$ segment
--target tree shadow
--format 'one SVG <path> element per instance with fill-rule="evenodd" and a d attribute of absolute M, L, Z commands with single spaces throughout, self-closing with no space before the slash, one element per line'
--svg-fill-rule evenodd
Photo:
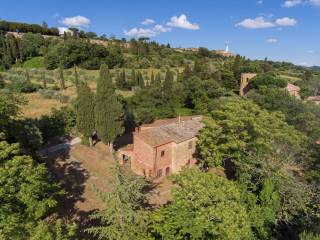
<path fill-rule="evenodd" d="M 87 180 L 89 179 L 90 175 L 88 171 L 82 167 L 82 163 L 77 161 L 70 156 L 70 147 L 66 147 L 65 149 L 58 151 L 54 153 L 50 153 L 47 160 L 47 166 L 51 173 L 53 179 L 61 184 L 62 189 L 64 190 L 64 194 L 58 198 L 58 203 L 57 214 L 59 218 L 65 219 L 69 222 L 73 222 L 77 224 L 78 228 L 78 235 L 77 233 L 79 239 L 95 239 L 93 236 L 85 232 L 84 230 L 92 226 L 96 226 L 99 222 L 90 219 L 90 215 L 98 209 L 86 211 L 81 210 L 76 207 L 76 202 L 83 202 L 86 200 L 83 196 L 85 189 Z"/>

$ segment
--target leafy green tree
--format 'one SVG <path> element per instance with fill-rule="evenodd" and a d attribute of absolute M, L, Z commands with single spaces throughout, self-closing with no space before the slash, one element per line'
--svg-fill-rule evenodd
<path fill-rule="evenodd" d="M 287 85 L 287 81 L 284 79 L 280 78 L 273 73 L 262 73 L 264 74 L 259 74 L 251 80 L 250 85 L 251 88 L 253 88 L 257 89 L 261 87 L 262 86 L 274 87 L 281 88 L 285 88 Z"/>
<path fill-rule="evenodd" d="M 251 222 L 246 205 L 242 200 L 241 191 L 235 183 L 210 173 L 204 173 L 196 169 L 192 169 L 183 171 L 174 177 L 174 181 L 176 185 L 173 190 L 171 203 L 155 211 L 151 218 L 152 222 L 151 226 L 154 233 L 160 239 L 224 239 L 228 240 L 237 239 L 255 239 L 251 227 Z"/>
<path fill-rule="evenodd" d="M 93 132 L 95 129 L 95 112 L 94 110 L 95 106 L 94 99 L 94 95 L 91 91 L 87 84 L 82 82 L 79 86 L 77 90 L 76 108 L 77 124 L 77 128 L 82 135 L 83 133 L 83 139 L 82 139 L 84 143 L 88 143 L 88 138 L 91 146 L 91 136 Z"/>
<path fill-rule="evenodd" d="M 100 70 L 100 76 L 97 83 L 97 89 L 95 101 L 95 115 L 96 129 L 98 133 L 100 139 L 106 144 L 111 145 L 117 136 L 123 133 L 123 110 L 122 105 L 118 99 L 107 66 L 103 63 Z"/>
<path fill-rule="evenodd" d="M 239 85 L 237 80 L 232 72 L 226 69 L 223 69 L 222 73 L 221 71 L 222 84 L 226 89 L 231 90 L 237 90 L 239 89 Z"/>
<path fill-rule="evenodd" d="M 198 145 L 203 164 L 211 166 L 222 166 L 222 162 L 227 165 L 231 161 L 234 165 L 236 179 L 245 184 L 251 189 L 259 189 L 261 186 L 261 179 L 271 178 L 278 192 L 282 194 L 280 210 L 277 213 L 277 220 L 288 223 L 300 211 L 307 211 L 311 193 L 306 184 L 293 177 L 290 168 L 297 167 L 295 161 L 303 149 L 303 144 L 305 137 L 300 133 L 283 121 L 283 115 L 276 113 L 271 113 L 261 109 L 256 105 L 250 101 L 238 99 L 231 99 L 226 101 L 219 100 L 215 105 L 210 118 L 205 120 L 206 127 L 201 130 L 199 136 Z"/>
<path fill-rule="evenodd" d="M 148 228 L 147 221 L 148 212 L 144 210 L 144 206 L 147 204 L 147 200 L 145 192 L 149 185 L 144 178 L 135 176 L 127 172 L 123 173 L 115 160 L 114 172 L 115 178 L 112 184 L 112 190 L 108 195 L 102 194 L 106 207 L 105 209 L 96 212 L 91 215 L 92 219 L 101 221 L 101 225 L 96 227 L 92 227 L 86 230 L 87 231 L 100 239 L 117 240 L 152 239 L 148 237 L 147 226 Z"/>
<path fill-rule="evenodd" d="M 234 62 L 232 68 L 232 70 L 237 81 L 240 81 L 241 75 L 241 71 L 242 61 L 241 56 L 237 54 L 235 58 L 234 57 Z"/>
<path fill-rule="evenodd" d="M 44 221 L 39 222 L 39 223 L 34 230 L 31 235 L 31 236 L 30 240 L 45 240 L 43 239 L 50 240 L 75 240 L 77 239 L 76 232 L 77 228 L 76 224 L 64 224 L 62 220 L 58 219 L 57 221 L 48 223 Z"/>
<path fill-rule="evenodd" d="M 0 142 L 0 197 L 1 201 L 0 210 L 0 229 L 2 230 L 2 234 L 9 239 L 23 239 L 31 235 L 33 230 L 43 218 L 47 216 L 52 209 L 57 206 L 56 197 L 61 194 L 58 185 L 51 183 L 48 178 L 48 174 L 44 164 L 37 164 L 31 157 L 24 155 L 20 155 L 19 144 L 10 144 L 2 140 Z"/>

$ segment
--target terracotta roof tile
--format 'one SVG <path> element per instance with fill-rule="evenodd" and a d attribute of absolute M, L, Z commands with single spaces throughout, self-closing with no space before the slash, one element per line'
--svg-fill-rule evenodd
<path fill-rule="evenodd" d="M 135 134 L 148 144 L 152 146 L 157 146 L 165 144 L 170 142 L 174 142 L 179 143 L 195 137 L 200 129 L 204 126 L 201 122 L 202 118 L 201 116 L 190 116 L 181 118 L 179 123 L 179 118 L 162 120 L 157 121 L 152 124 L 145 125 L 137 132 Z"/>

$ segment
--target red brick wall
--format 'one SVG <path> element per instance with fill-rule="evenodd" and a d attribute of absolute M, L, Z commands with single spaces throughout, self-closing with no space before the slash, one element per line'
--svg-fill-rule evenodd
<path fill-rule="evenodd" d="M 156 155 L 156 161 L 155 168 L 156 166 L 155 176 L 157 176 L 157 173 L 160 169 L 161 171 L 161 177 L 165 177 L 167 170 L 170 175 L 172 173 L 172 169 L 173 147 L 173 143 L 167 143 L 169 144 L 162 145 L 157 147 L 155 155 Z M 161 154 L 162 150 L 164 153 L 164 155 L 162 157 Z M 167 169 L 168 167 L 168 171 Z"/>
<path fill-rule="evenodd" d="M 149 176 L 150 170 L 153 177 L 154 173 L 154 151 L 155 151 L 153 147 L 147 144 L 138 137 L 138 135 L 134 134 L 133 138 L 134 144 L 134 153 L 133 157 L 131 161 L 131 168 L 135 173 L 139 175 L 143 175 L 145 171 L 147 177 L 148 176 Z"/>
<path fill-rule="evenodd" d="M 172 168 L 172 172 L 174 173 L 178 172 L 185 166 L 190 165 L 194 165 L 196 161 L 195 157 L 194 159 L 194 155 L 196 148 L 196 142 L 197 138 L 192 138 L 192 139 L 182 142 L 178 144 L 174 143 L 173 146 L 173 153 Z M 192 142 L 192 146 L 190 150 L 189 148 L 189 142 Z"/>

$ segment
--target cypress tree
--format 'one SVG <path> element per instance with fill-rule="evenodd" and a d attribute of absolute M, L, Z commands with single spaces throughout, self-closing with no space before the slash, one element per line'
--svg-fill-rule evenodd
<path fill-rule="evenodd" d="M 0 89 L 3 89 L 5 86 L 5 82 L 3 77 L 1 73 L 0 76 Z"/>
<path fill-rule="evenodd" d="M 145 88 L 145 85 L 143 76 L 141 72 L 139 70 L 138 74 L 138 78 L 137 76 L 138 81 L 138 85 L 142 88 Z"/>
<path fill-rule="evenodd" d="M 155 77 L 153 72 L 152 70 L 151 76 L 150 85 L 153 86 L 155 85 Z"/>
<path fill-rule="evenodd" d="M 119 101 L 116 94 L 107 66 L 103 64 L 100 69 L 100 76 L 97 83 L 97 89 L 95 101 L 96 101 L 95 108 L 95 115 L 96 129 L 99 137 L 104 143 L 109 145 L 112 151 L 112 144 L 116 137 L 123 133 L 123 112 L 122 105 Z"/>
<path fill-rule="evenodd" d="M 137 82 L 136 78 L 136 74 L 134 69 L 132 69 L 131 76 L 131 81 L 133 86 L 135 86 Z"/>
<path fill-rule="evenodd" d="M 126 83 L 126 79 L 125 70 L 124 70 L 119 74 L 117 75 L 116 82 L 116 86 L 120 89 L 125 89 L 127 84 Z"/>
<path fill-rule="evenodd" d="M 28 71 L 26 68 L 26 82 L 31 83 L 30 78 L 30 76 Z"/>
<path fill-rule="evenodd" d="M 163 93 L 166 100 L 170 100 L 168 99 L 172 98 L 173 94 L 173 75 L 171 71 L 169 70 L 167 70 L 165 77 L 165 79 L 163 83 Z"/>
<path fill-rule="evenodd" d="M 76 87 L 78 87 L 79 83 L 79 79 L 76 64 L 74 67 L 74 79 Z"/>
<path fill-rule="evenodd" d="M 42 76 L 43 84 L 43 88 L 46 89 L 47 87 L 47 82 L 45 74 L 45 71 L 42 71 Z"/>
<path fill-rule="evenodd" d="M 202 68 L 200 60 L 196 60 L 194 64 L 194 69 L 193 70 L 194 74 L 200 74 L 202 70 Z"/>
<path fill-rule="evenodd" d="M 153 84 L 157 87 L 161 87 L 161 74 L 162 73 L 158 72 L 155 78 L 155 84 Z"/>
<path fill-rule="evenodd" d="M 87 84 L 84 82 L 82 82 L 77 89 L 76 110 L 77 115 L 76 113 L 77 118 L 76 119 L 78 132 L 79 131 L 83 136 L 82 142 L 87 143 L 88 139 L 91 147 L 91 143 L 92 145 L 91 136 L 92 133 L 95 129 L 95 123 L 94 106 L 95 108 L 94 99 L 94 95 L 91 91 Z"/>
<path fill-rule="evenodd" d="M 192 72 L 190 67 L 187 63 L 184 68 L 183 75 L 183 80 L 189 79 L 192 75 Z"/>
<path fill-rule="evenodd" d="M 61 90 L 64 90 L 65 88 L 65 82 L 64 77 L 63 70 L 62 66 L 59 66 L 59 72 L 60 82 L 60 86 Z"/>

